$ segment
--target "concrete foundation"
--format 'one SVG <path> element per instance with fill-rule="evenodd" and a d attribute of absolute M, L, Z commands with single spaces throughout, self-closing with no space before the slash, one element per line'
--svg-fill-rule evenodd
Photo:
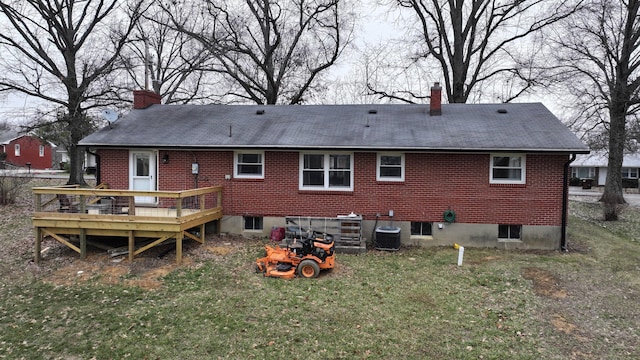
<path fill-rule="evenodd" d="M 534 226 L 522 225 L 521 240 L 498 240 L 498 224 L 487 224 L 441 223 L 433 223 L 432 236 L 411 236 L 411 223 L 403 221 L 386 221 L 363 220 L 362 225 L 362 237 L 369 242 L 375 232 L 375 226 L 392 226 L 401 228 L 401 245 L 406 246 L 428 247 L 433 246 L 450 246 L 456 243 L 465 247 L 477 247 L 511 249 L 523 249 L 554 250 L 560 248 L 561 226 Z M 263 217 L 263 230 L 244 230 L 243 220 L 242 216 L 224 216 L 221 220 L 220 229 L 221 233 L 235 234 L 250 237 L 269 238 L 272 226 L 285 227 L 285 218 L 275 217 Z"/>

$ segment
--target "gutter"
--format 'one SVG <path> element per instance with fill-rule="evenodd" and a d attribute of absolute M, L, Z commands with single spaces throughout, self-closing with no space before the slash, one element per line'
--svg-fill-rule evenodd
<path fill-rule="evenodd" d="M 564 252 L 568 252 L 567 245 L 566 233 L 568 212 L 568 197 L 569 169 L 570 165 L 576 158 L 576 154 L 572 153 L 570 159 L 564 164 L 563 187 L 562 212 L 561 235 L 560 251 Z"/>
<path fill-rule="evenodd" d="M 298 145 L 288 144 L 282 145 L 226 144 L 211 145 L 199 144 L 195 145 L 163 144 L 122 143 L 118 144 L 108 143 L 82 143 L 78 145 L 95 148 L 127 149 L 132 148 L 157 149 L 188 150 L 211 151 L 219 150 L 226 151 L 233 149 L 270 150 L 283 150 L 287 151 L 304 150 L 319 150 L 370 151 L 422 152 L 445 153 L 514 153 L 559 154 L 571 153 L 582 154 L 589 154 L 590 150 L 586 149 L 574 148 L 504 148 L 492 147 L 482 148 L 478 147 L 474 148 L 450 147 L 425 147 L 409 146 L 405 147 L 397 146 L 369 146 L 365 147 L 361 145 Z"/>

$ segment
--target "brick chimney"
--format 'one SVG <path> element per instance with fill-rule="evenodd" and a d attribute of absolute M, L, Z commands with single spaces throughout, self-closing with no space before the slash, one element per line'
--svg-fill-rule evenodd
<path fill-rule="evenodd" d="M 430 104 L 430 108 L 429 112 L 431 116 L 438 116 L 442 114 L 441 105 L 441 93 L 442 89 L 439 82 L 435 82 L 433 87 L 431 89 Z"/>
<path fill-rule="evenodd" d="M 161 104 L 161 96 L 153 91 L 147 90 L 134 90 L 133 93 L 134 97 L 133 106 L 134 109 L 144 109 L 154 104 Z"/>

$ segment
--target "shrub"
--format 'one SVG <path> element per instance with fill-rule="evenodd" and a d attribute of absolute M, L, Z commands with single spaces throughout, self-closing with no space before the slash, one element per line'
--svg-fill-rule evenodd
<path fill-rule="evenodd" d="M 625 188 L 638 188 L 638 179 L 627 178 L 623 178 L 622 181 L 622 187 Z"/>
<path fill-rule="evenodd" d="M 16 197 L 20 190 L 30 182 L 31 177 L 20 177 L 4 175 L 0 175 L 0 205 L 6 205 L 15 203 Z"/>
<path fill-rule="evenodd" d="M 576 177 L 571 177 L 569 180 L 569 185 L 572 186 L 581 186 L 581 179 Z"/>

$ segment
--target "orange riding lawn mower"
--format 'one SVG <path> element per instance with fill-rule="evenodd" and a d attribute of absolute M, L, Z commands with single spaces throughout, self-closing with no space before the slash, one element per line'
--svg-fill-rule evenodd
<path fill-rule="evenodd" d="M 266 256 L 256 260 L 256 271 L 261 272 L 267 277 L 276 277 L 288 279 L 293 279 L 296 275 L 305 278 L 316 278 L 319 274 L 321 270 L 334 268 L 335 264 L 335 256 L 333 235 L 329 234 L 312 231 L 305 231 L 301 228 L 297 228 L 292 239 L 288 238 L 284 240 L 286 247 L 265 245 Z"/>

